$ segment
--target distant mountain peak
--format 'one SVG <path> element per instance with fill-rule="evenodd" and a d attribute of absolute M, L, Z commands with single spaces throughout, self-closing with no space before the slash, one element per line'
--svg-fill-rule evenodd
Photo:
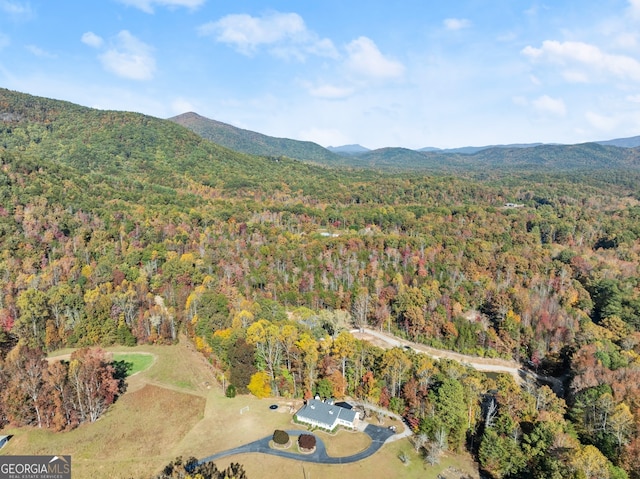
<path fill-rule="evenodd" d="M 168 119 L 189 129 L 204 138 L 215 143 L 238 152 L 262 156 L 285 157 L 305 161 L 310 161 L 326 163 L 336 163 L 341 157 L 317 144 L 312 142 L 273 137 L 252 131 L 236 127 L 232 125 L 215 120 L 207 118 L 194 112 L 188 112 Z"/>
<path fill-rule="evenodd" d="M 198 113 L 190 111 L 191 112 L 186 112 L 173 117 L 168 120 L 170 120 L 174 121 L 177 119 L 204 118 L 203 116 L 198 114 Z"/>
<path fill-rule="evenodd" d="M 337 154 L 352 155 L 362 154 L 371 151 L 371 150 L 358 144 L 347 144 L 349 145 L 336 146 L 338 147 L 331 146 L 327 147 L 328 150 Z"/>

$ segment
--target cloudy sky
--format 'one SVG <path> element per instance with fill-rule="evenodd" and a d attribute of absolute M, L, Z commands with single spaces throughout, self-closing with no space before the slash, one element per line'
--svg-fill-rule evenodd
<path fill-rule="evenodd" d="M 190 111 L 243 128 L 275 136 L 314 141 L 324 146 L 358 143 L 369 148 L 396 146 L 415 148 L 541 142 L 574 143 L 640 135 L 640 0 L 431 0 L 324 0 L 320 2 L 285 0 L 0 0 L 0 87 L 100 108 L 136 111 L 163 118 Z"/>

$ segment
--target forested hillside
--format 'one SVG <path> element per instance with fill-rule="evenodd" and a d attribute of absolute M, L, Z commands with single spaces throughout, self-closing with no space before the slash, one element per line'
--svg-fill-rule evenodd
<path fill-rule="evenodd" d="M 593 169 L 588 146 L 574 149 L 561 172 L 530 167 L 530 163 L 472 173 L 402 173 L 324 168 L 284 158 L 249 156 L 215 145 L 173 122 L 130 113 L 95 110 L 0 89 L 0 342 L 6 352 L 18 342 L 32 348 L 174 342 L 182 330 L 221 371 L 234 389 L 259 395 L 361 397 L 404 415 L 417 432 L 416 448 L 433 462 L 444 448 L 469 448 L 492 477 L 640 477 L 640 292 L 638 283 L 640 244 L 639 175 L 631 149 L 628 161 Z M 430 345 L 477 355 L 511 358 L 566 381 L 566 397 L 556 397 L 549 388 L 531 384 L 521 389 L 508 375 L 492 379 L 459 365 L 398 349 L 382 350 L 354 338 L 346 330 L 367 324 Z"/>
<path fill-rule="evenodd" d="M 580 170 L 585 171 L 608 169 L 640 170 L 640 150 L 637 137 L 573 145 L 535 144 L 460 148 L 448 150 L 426 149 L 416 151 L 405 148 L 391 147 L 369 150 L 361 147 L 354 149 L 324 148 L 314 143 L 271 137 L 203 117 L 195 113 L 186 113 L 169 119 L 186 127 L 204 138 L 237 151 L 264 156 L 287 157 L 326 165 L 362 168 L 373 168 L 391 171 L 426 171 L 453 174 L 470 174 L 483 175 L 488 172 L 502 174 L 516 174 L 525 170 L 540 172 L 563 172 Z"/>
<path fill-rule="evenodd" d="M 277 138 L 238 128 L 228 124 L 206 118 L 191 112 L 172 117 L 169 120 L 186 127 L 208 140 L 239 152 L 264 156 L 286 157 L 303 160 L 330 164 L 340 160 L 339 156 L 313 142 L 293 140 L 285 138 Z"/>

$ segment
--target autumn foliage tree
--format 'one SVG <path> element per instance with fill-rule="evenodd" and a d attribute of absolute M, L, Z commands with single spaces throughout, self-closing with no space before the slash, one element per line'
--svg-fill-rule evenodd
<path fill-rule="evenodd" d="M 265 398 L 271 396 L 271 390 L 269 376 L 265 371 L 259 371 L 252 375 L 249 385 L 247 387 L 250 392 L 255 396 L 259 398 Z"/>
<path fill-rule="evenodd" d="M 70 362 L 58 362 L 48 363 L 41 349 L 19 346 L 8 355 L 4 363 L 0 380 L 4 386 L 0 394 L 0 411 L 4 411 L 8 421 L 16 425 L 30 425 L 58 430 L 70 429 L 83 422 L 95 422 L 124 390 L 125 385 L 122 379 L 116 377 L 116 372 L 103 350 L 85 348 L 72 353 Z"/>
<path fill-rule="evenodd" d="M 312 450 L 316 447 L 316 436 L 309 434 L 300 434 L 298 437 L 298 444 L 300 448 L 307 451 Z"/>
<path fill-rule="evenodd" d="M 121 381 L 115 377 L 115 369 L 107 359 L 106 352 L 98 348 L 84 348 L 74 352 L 71 356 L 68 376 L 76 397 L 78 410 L 81 422 L 88 421 L 95 422 L 114 401 L 122 390 L 123 385 Z"/>

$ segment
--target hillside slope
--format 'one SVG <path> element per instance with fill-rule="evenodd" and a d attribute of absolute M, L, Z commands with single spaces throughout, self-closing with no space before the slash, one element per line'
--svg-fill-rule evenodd
<path fill-rule="evenodd" d="M 270 191 L 283 186 L 309 193 L 319 193 L 327 189 L 340 190 L 342 183 L 325 169 L 285 158 L 269 158 L 253 156 L 234 151 L 206 140 L 174 122 L 135 113 L 96 110 L 61 101 L 53 100 L 0 89 L 0 154 L 5 158 L 18 158 L 23 166 L 33 161 L 33 169 L 49 163 L 68 169 L 65 174 L 78 177 L 74 184 L 90 183 L 95 186 L 108 181 L 118 190 L 118 196 L 141 200 L 141 192 L 149 190 L 151 185 L 171 189 L 174 196 L 177 190 L 193 189 L 194 184 L 223 191 L 231 195 L 253 194 L 255 190 Z"/>
<path fill-rule="evenodd" d="M 484 149 L 470 154 L 462 153 L 446 153 L 435 151 L 417 151 L 400 148 L 384 148 L 349 157 L 344 157 L 343 163 L 355 166 L 385 169 L 404 169 L 446 171 L 487 171 L 488 169 L 506 171 L 556 171 L 560 172 L 601 169 L 640 169 L 640 148 L 625 148 L 594 143 L 586 143 L 575 145 L 541 145 L 524 148 L 520 147 L 499 147 Z"/>
<path fill-rule="evenodd" d="M 337 162 L 341 157 L 313 142 L 293 140 L 284 138 L 278 138 L 265 135 L 248 130 L 241 129 L 225 123 L 203 117 L 193 112 L 190 112 L 168 119 L 191 130 L 206 139 L 233 150 L 244 153 L 263 156 L 285 157 L 307 161 L 320 162 L 329 164 Z"/>

